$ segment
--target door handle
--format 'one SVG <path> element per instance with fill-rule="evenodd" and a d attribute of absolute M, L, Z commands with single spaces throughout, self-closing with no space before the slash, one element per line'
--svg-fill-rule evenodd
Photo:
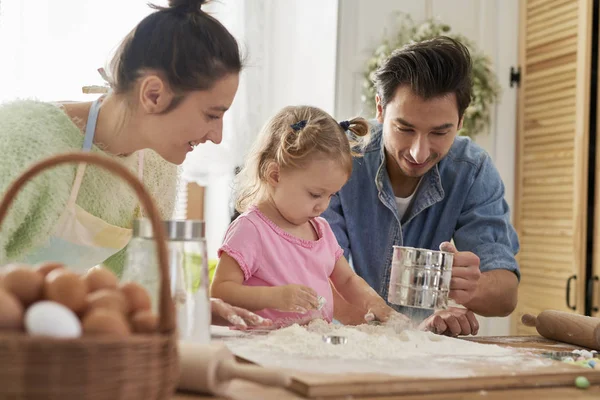
<path fill-rule="evenodd" d="M 586 294 L 587 295 L 589 300 L 588 303 L 590 306 L 592 312 L 597 312 L 599 311 L 599 307 L 595 303 L 596 294 L 594 292 L 594 284 L 599 281 L 599 277 L 596 275 L 591 278 L 588 281 L 587 289 Z"/>
<path fill-rule="evenodd" d="M 572 306 L 570 302 L 571 292 L 571 282 L 572 280 L 576 281 L 577 279 L 577 275 L 573 275 L 568 278 L 566 285 L 566 303 L 568 308 L 574 311 L 576 310 L 576 303 Z"/>

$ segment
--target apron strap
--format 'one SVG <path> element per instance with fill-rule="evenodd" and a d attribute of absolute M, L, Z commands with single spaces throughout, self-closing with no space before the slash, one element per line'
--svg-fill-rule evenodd
<path fill-rule="evenodd" d="M 91 150 L 93 143 L 98 116 L 101 102 L 100 99 L 96 99 L 91 105 L 86 126 L 84 139 L 82 149 L 82 151 L 87 152 Z M 87 164 L 81 162 L 78 166 L 75 179 L 71 191 L 68 202 L 68 206 L 74 206 L 79 192 Z"/>

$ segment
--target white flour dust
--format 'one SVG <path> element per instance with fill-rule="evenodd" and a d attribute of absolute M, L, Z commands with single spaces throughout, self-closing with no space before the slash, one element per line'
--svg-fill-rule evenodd
<path fill-rule="evenodd" d="M 305 327 L 294 325 L 262 335 L 254 334 L 226 340 L 228 347 L 236 354 L 266 366 L 289 368 L 313 372 L 365 372 L 384 373 L 407 376 L 429 376 L 434 370 L 436 376 L 451 377 L 468 376 L 474 373 L 470 367 L 477 363 L 500 369 L 514 370 L 515 366 L 530 368 L 535 366 L 546 365 L 548 361 L 525 356 L 512 349 L 495 345 L 482 344 L 438 335 L 428 332 L 405 330 L 398 333 L 393 327 L 365 325 L 357 326 L 345 326 L 330 324 L 322 320 L 315 320 Z M 323 341 L 323 335 L 333 335 L 344 336 L 347 340 L 346 344 L 334 345 Z"/>
<path fill-rule="evenodd" d="M 298 356 L 313 356 L 317 355 L 342 359 L 400 359 L 423 355 L 446 356 L 510 356 L 515 354 L 514 350 L 494 345 L 487 345 L 456 339 L 427 332 L 405 330 L 397 334 L 392 327 L 364 325 L 353 327 L 329 324 L 322 320 L 315 320 L 306 327 L 295 325 L 272 332 L 267 335 L 255 336 L 246 343 L 254 347 L 264 347 L 273 352 Z M 345 336 L 348 342 L 343 345 L 332 345 L 323 341 L 324 334 Z"/>

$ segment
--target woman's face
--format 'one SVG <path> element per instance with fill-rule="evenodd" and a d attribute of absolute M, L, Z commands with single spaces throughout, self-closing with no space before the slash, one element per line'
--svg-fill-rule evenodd
<path fill-rule="evenodd" d="M 144 125 L 145 135 L 151 148 L 167 161 L 176 164 L 181 164 L 185 160 L 187 153 L 193 150 L 196 145 L 211 141 L 217 145 L 222 141 L 223 115 L 230 107 L 234 99 L 239 84 L 239 74 L 235 73 L 226 76 L 218 81 L 208 90 L 189 92 L 171 109 L 166 112 L 158 114 L 151 114 Z"/>

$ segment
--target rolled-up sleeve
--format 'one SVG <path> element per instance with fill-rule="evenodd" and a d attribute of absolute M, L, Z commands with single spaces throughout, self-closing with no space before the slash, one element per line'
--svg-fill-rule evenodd
<path fill-rule="evenodd" d="M 520 271 L 515 257 L 519 250 L 519 243 L 517 234 L 510 220 L 510 211 L 507 203 L 504 198 L 505 190 L 504 185 L 498 172 L 487 153 L 475 175 L 460 216 L 454 236 L 454 241 L 459 251 L 471 251 L 480 258 L 480 270 L 484 272 L 499 269 L 504 269 L 514 272 L 520 280 Z"/>

